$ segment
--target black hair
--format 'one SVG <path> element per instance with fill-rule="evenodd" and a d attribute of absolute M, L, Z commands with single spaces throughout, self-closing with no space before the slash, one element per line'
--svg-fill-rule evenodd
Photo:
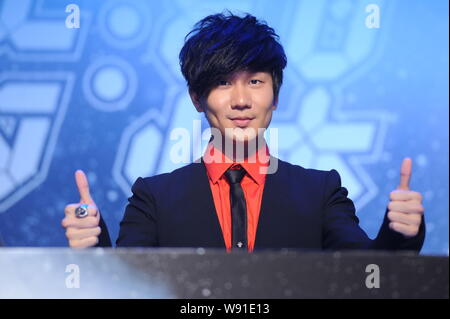
<path fill-rule="evenodd" d="M 180 66 L 190 91 L 194 92 L 199 97 L 207 97 L 212 89 L 225 77 L 235 72 L 245 70 L 252 72 L 268 72 L 272 75 L 274 98 L 277 99 L 283 78 L 283 70 L 288 62 L 282 45 L 278 42 L 279 37 L 272 28 L 267 25 L 265 21 L 260 21 L 250 14 L 240 17 L 228 11 L 226 12 L 207 16 L 195 24 L 194 29 L 186 35 L 184 45 L 179 54 Z"/>

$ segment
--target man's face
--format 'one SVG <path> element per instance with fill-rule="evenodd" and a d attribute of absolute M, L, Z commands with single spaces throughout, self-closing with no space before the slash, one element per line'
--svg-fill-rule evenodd
<path fill-rule="evenodd" d="M 224 79 L 215 87 L 211 91 L 206 99 L 197 99 L 192 93 L 191 96 L 197 111 L 205 113 L 211 128 L 215 128 L 219 130 L 223 136 L 236 141 L 248 141 L 248 136 L 252 136 L 256 137 L 258 133 L 258 129 L 265 129 L 269 126 L 272 116 L 272 111 L 276 109 L 276 103 L 274 100 L 272 77 L 270 73 L 266 72 L 258 72 L 254 73 L 246 71 L 241 71 L 235 73 Z M 225 129 L 235 129 L 233 131 Z"/>

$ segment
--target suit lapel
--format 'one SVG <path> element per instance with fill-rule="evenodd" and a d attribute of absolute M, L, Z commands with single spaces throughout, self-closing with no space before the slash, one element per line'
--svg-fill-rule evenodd
<path fill-rule="evenodd" d="M 273 241 L 277 231 L 274 226 L 274 222 L 277 217 L 277 212 L 282 205 L 283 196 L 282 196 L 284 187 L 286 187 L 285 183 L 286 179 L 284 178 L 285 168 L 282 161 L 276 158 L 272 157 L 270 158 L 278 161 L 278 168 L 274 174 L 267 174 L 264 188 L 260 212 L 256 234 L 255 245 L 255 249 L 268 246 Z"/>
<path fill-rule="evenodd" d="M 215 207 L 211 188 L 209 184 L 209 180 L 207 175 L 205 166 L 202 159 L 201 163 L 193 163 L 194 169 L 192 176 L 192 180 L 188 182 L 192 190 L 191 189 L 192 198 L 195 202 L 196 215 L 200 218 L 194 219 L 199 221 L 203 224 L 197 226 L 205 232 L 205 237 L 208 243 L 207 245 L 213 247 L 225 247 L 225 243 L 223 237 L 223 235 Z"/>

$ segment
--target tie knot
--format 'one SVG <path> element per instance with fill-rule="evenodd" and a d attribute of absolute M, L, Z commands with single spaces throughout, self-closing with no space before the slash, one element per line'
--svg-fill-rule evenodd
<path fill-rule="evenodd" d="M 232 184 L 240 183 L 246 173 L 245 169 L 240 166 L 238 167 L 240 168 L 231 169 L 233 168 L 228 169 L 224 174 L 226 177 L 229 183 Z"/>

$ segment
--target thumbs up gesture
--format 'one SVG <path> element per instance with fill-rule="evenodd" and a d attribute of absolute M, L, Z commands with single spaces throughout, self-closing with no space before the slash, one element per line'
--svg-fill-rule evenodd
<path fill-rule="evenodd" d="M 86 176 L 83 171 L 77 170 L 75 173 L 75 179 L 79 194 L 80 194 L 80 199 L 79 203 L 70 204 L 65 207 L 65 217 L 61 223 L 66 230 L 66 235 L 70 247 L 75 248 L 84 248 L 96 245 L 98 242 L 98 237 L 101 233 L 101 229 L 99 226 L 100 218 L 100 214 L 90 194 L 88 181 Z M 82 204 L 86 204 L 87 206 L 88 215 L 83 218 L 78 218 L 75 213 L 75 210 Z"/>
<path fill-rule="evenodd" d="M 409 185 L 412 169 L 412 160 L 409 158 L 405 158 L 402 163 L 400 174 L 400 183 L 396 190 L 392 191 L 390 194 L 390 201 L 388 207 L 388 218 L 390 221 L 389 227 L 393 230 L 402 234 L 407 238 L 412 237 L 418 234 L 424 210 L 422 203 L 422 195 L 418 192 L 410 190 Z"/>

